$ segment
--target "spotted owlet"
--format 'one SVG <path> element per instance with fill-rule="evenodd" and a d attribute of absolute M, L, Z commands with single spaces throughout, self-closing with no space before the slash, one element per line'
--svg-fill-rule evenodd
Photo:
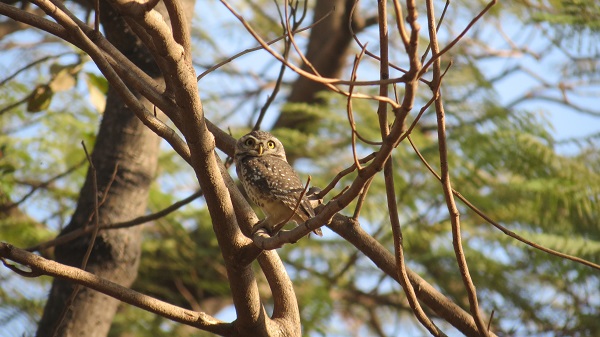
<path fill-rule="evenodd" d="M 260 131 L 254 131 L 240 138 L 236 144 L 234 159 L 236 166 L 237 175 L 250 199 L 264 211 L 266 218 L 254 227 L 254 232 L 264 226 L 272 232 L 276 232 L 284 226 L 286 220 L 293 221 L 297 224 L 303 223 L 310 218 L 315 216 L 314 210 L 307 198 L 303 196 L 298 208 L 294 210 L 303 191 L 304 187 L 297 174 L 287 161 L 283 145 L 278 139 L 268 132 Z M 321 229 L 315 229 L 314 234 L 322 236 Z"/>

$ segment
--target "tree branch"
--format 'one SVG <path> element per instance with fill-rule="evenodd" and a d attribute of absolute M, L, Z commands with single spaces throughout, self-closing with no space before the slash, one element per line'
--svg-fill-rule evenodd
<path fill-rule="evenodd" d="M 437 126 L 438 143 L 441 172 L 441 180 L 445 198 L 452 226 L 452 240 L 456 258 L 460 272 L 469 300 L 471 313 L 473 316 L 478 329 L 481 336 L 489 337 L 489 333 L 482 318 L 480 313 L 476 290 L 470 275 L 462 244 L 459 213 L 452 192 L 448 162 L 448 157 L 446 141 L 445 120 L 445 114 L 443 105 L 441 92 L 438 90 L 435 101 L 435 106 L 437 118 Z M 440 52 L 437 37 L 437 29 L 435 23 L 434 8 L 432 0 L 426 0 L 427 8 L 428 28 L 432 53 L 433 65 L 433 83 L 440 83 L 442 74 L 441 70 L 439 54 Z"/>
<path fill-rule="evenodd" d="M 398 282 L 398 270 L 396 265 L 394 256 L 374 238 L 364 231 L 357 220 L 337 214 L 328 226 L 328 227 L 352 244 L 372 261 L 384 272 Z M 471 315 L 469 314 L 442 294 L 409 268 L 406 268 L 407 275 L 415 291 L 416 297 L 428 306 L 433 311 L 468 337 L 481 337 Z M 490 332 L 490 337 L 495 337 L 496 335 Z M 317 210 L 317 212 L 321 210 L 320 206 Z"/>
<path fill-rule="evenodd" d="M 31 269 L 32 276 L 46 275 L 74 282 L 105 294 L 124 302 L 172 320 L 220 335 L 234 335 L 233 324 L 221 321 L 202 312 L 195 312 L 167 303 L 137 292 L 113 282 L 109 281 L 77 268 L 61 264 L 17 248 L 7 243 L 0 242 L 0 256 L 4 259 L 14 261 Z"/>

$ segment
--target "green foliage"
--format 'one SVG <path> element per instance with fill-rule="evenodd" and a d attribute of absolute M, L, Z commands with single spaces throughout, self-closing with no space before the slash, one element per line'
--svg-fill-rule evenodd
<path fill-rule="evenodd" d="M 590 0 L 555 0 L 550 2 L 553 12 L 549 13 L 542 12 L 533 15 L 533 19 L 537 21 L 563 25 L 563 26 L 575 29 L 581 29 L 588 28 L 594 30 L 600 30 L 600 6 L 596 1 Z"/>

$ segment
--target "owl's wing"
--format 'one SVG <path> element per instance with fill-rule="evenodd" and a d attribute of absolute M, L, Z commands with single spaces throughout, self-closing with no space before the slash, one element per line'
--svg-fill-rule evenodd
<path fill-rule="evenodd" d="M 304 188 L 296 188 L 286 191 L 274 191 L 273 194 L 281 201 L 291 210 L 295 209 Z M 307 196 L 303 196 L 297 209 L 296 212 L 302 219 L 304 221 L 310 218 L 315 216 L 314 210 L 306 197 Z"/>
<path fill-rule="evenodd" d="M 294 170 L 287 161 L 286 161 L 277 158 L 268 162 L 267 167 L 271 172 L 274 177 L 281 178 L 279 179 L 269 179 L 268 181 L 272 193 L 288 207 L 292 210 L 295 208 L 304 189 L 304 185 Z M 302 199 L 296 213 L 305 221 L 315 215 L 314 211 L 306 196 L 302 196 Z"/>

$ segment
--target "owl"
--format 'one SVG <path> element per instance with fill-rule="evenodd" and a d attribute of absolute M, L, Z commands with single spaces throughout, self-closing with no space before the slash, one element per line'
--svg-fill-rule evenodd
<path fill-rule="evenodd" d="M 254 131 L 240 138 L 236 144 L 234 159 L 237 174 L 249 198 L 265 212 L 266 218 L 254 227 L 254 232 L 260 228 L 265 227 L 272 232 L 276 232 L 284 226 L 287 218 L 299 225 L 315 215 L 314 210 L 306 196 L 302 196 L 302 200 L 292 216 L 291 216 L 302 193 L 304 186 L 297 174 L 287 161 L 283 145 L 278 139 L 268 132 L 260 131 Z M 321 229 L 317 229 L 313 232 L 322 237 Z"/>

